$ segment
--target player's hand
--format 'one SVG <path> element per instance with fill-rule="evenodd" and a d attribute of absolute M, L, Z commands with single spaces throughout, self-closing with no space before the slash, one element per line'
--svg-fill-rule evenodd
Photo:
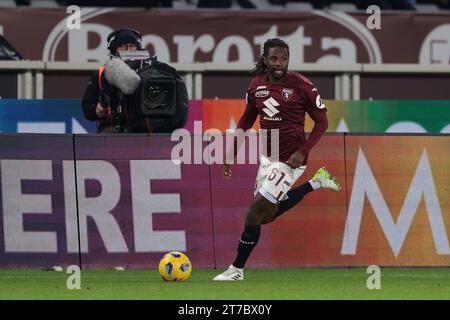
<path fill-rule="evenodd" d="M 304 160 L 304 157 L 300 152 L 296 151 L 295 153 L 291 155 L 291 156 L 286 163 L 288 165 L 292 168 L 297 168 L 301 166 Z"/>
<path fill-rule="evenodd" d="M 231 178 L 232 173 L 231 166 L 230 164 L 223 164 L 222 167 L 222 176 L 228 179 L 230 176 Z"/>
<path fill-rule="evenodd" d="M 107 116 L 108 114 L 109 109 L 107 108 L 103 108 L 99 102 L 96 107 L 96 114 L 99 118 L 103 118 Z"/>

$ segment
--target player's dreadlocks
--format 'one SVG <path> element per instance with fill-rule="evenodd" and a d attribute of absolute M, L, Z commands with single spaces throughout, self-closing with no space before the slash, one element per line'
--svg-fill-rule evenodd
<path fill-rule="evenodd" d="M 255 65 L 255 66 L 250 72 L 251 75 L 259 75 L 263 74 L 267 71 L 267 67 L 264 61 L 264 57 L 267 57 L 269 49 L 271 48 L 278 47 L 286 48 L 289 56 L 289 47 L 287 43 L 282 40 L 278 38 L 274 38 L 272 39 L 268 39 L 264 44 L 263 49 L 263 53 L 260 57 Z"/>

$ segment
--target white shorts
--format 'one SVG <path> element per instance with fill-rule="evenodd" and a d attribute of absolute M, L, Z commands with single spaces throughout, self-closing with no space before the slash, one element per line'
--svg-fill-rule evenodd
<path fill-rule="evenodd" d="M 261 155 L 260 160 L 260 165 L 256 179 L 254 196 L 258 193 L 258 192 L 268 200 L 275 204 L 287 198 L 286 195 L 287 193 L 304 172 L 307 165 L 294 169 L 284 163 L 278 162 L 272 162 L 265 156 Z"/>

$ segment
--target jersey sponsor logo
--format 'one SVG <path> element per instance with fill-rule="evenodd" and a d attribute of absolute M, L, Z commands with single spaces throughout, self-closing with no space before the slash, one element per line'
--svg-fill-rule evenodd
<path fill-rule="evenodd" d="M 278 107 L 280 104 L 273 98 L 271 97 L 266 100 L 262 103 L 267 107 L 262 109 L 268 116 L 272 118 L 275 115 L 280 112 L 276 107 Z"/>
<path fill-rule="evenodd" d="M 260 98 L 267 97 L 269 94 L 269 90 L 258 90 L 260 91 L 256 91 L 255 96 L 255 97 Z"/>
<path fill-rule="evenodd" d="M 264 120 L 275 121 L 282 121 L 282 118 L 280 117 L 270 117 L 264 116 L 263 118 Z"/>
<path fill-rule="evenodd" d="M 292 97 L 293 93 L 293 89 L 287 88 L 283 88 L 282 91 L 282 96 L 285 101 L 287 101 Z"/>
<path fill-rule="evenodd" d="M 320 109 L 326 108 L 325 107 L 325 106 L 320 96 L 321 95 L 317 95 L 316 100 L 316 106 Z"/>

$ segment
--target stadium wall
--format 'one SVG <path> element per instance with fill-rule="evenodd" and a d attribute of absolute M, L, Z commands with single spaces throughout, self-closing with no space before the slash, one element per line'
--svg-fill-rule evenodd
<path fill-rule="evenodd" d="M 383 14 L 381 29 L 368 29 L 367 24 L 371 16 L 365 12 L 348 12 L 328 10 L 316 10 L 309 12 L 279 12 L 204 10 L 195 10 L 195 24 L 192 19 L 192 11 L 107 8 L 81 8 L 81 28 L 67 28 L 70 16 L 63 7 L 54 9 L 20 8 L 16 10 L 0 8 L 0 24 L 4 35 L 15 49 L 26 59 L 47 61 L 96 62 L 103 63 L 107 58 L 107 36 L 112 31 L 127 26 L 139 30 L 142 35 L 143 46 L 162 61 L 169 63 L 211 62 L 221 64 L 233 63 L 255 63 L 261 52 L 261 47 L 267 38 L 282 37 L 290 46 L 291 64 L 317 63 L 330 65 L 364 63 L 374 64 L 387 63 L 410 63 L 448 65 L 449 13 L 391 12 Z M 55 84 L 63 81 L 54 77 Z M 29 36 L 33 29 L 33 37 Z"/>
<path fill-rule="evenodd" d="M 204 151 L 197 164 L 181 164 L 171 161 L 173 148 L 180 141 L 171 141 L 171 136 L 155 135 L 151 137 L 139 135 L 114 136 L 79 134 L 0 134 L 0 268 L 48 268 L 55 265 L 81 264 L 82 268 L 110 268 L 116 266 L 131 268 L 155 268 L 163 253 L 170 250 L 186 251 L 195 267 L 226 267 L 233 258 L 247 208 L 251 200 L 257 164 L 236 165 L 230 181 L 220 177 L 220 164 L 208 164 L 211 154 L 203 135 L 186 136 L 193 156 L 199 146 Z M 306 181 L 319 166 L 325 166 L 336 175 L 344 189 L 339 193 L 322 190 L 311 194 L 299 205 L 270 225 L 264 225 L 260 242 L 249 262 L 248 267 L 363 266 L 371 264 L 386 266 L 450 266 L 450 200 L 448 183 L 450 176 L 450 136 L 446 134 L 401 134 L 366 135 L 347 133 L 326 134 L 313 151 L 307 170 L 299 183 Z"/>
<path fill-rule="evenodd" d="M 383 133 L 450 133 L 450 100 L 367 100 L 347 101 L 325 100 L 328 111 L 329 125 L 328 132 Z M 0 99 L 0 132 L 39 133 L 96 133 L 96 124 L 86 120 L 82 114 L 80 99 L 68 99 L 24 100 Z M 245 108 L 245 99 L 204 99 L 202 100 L 190 100 L 189 107 L 189 115 L 185 128 L 191 132 L 195 129 L 194 125 L 196 121 L 202 121 L 197 126 L 202 133 L 212 128 L 223 131 L 235 128 L 237 123 Z M 307 116 L 306 123 L 306 131 L 311 131 L 313 123 Z M 254 129 L 259 129 L 259 125 L 256 121 Z"/>
<path fill-rule="evenodd" d="M 353 85 L 359 95 L 353 99 L 450 99 L 448 87 L 448 69 L 450 58 L 450 36 L 449 14 L 443 11 L 436 13 L 406 12 L 383 12 L 381 29 L 368 29 L 372 16 L 363 11 L 351 13 L 328 10 L 316 10 L 309 12 L 275 12 L 220 10 L 196 10 L 194 24 L 191 11 L 147 9 L 99 8 L 82 7 L 80 28 L 67 28 L 70 17 L 65 8 L 45 9 L 21 7 L 17 9 L 0 9 L 0 29 L 3 35 L 24 58 L 24 64 L 17 69 L 7 67 L 0 62 L 0 96 L 4 98 L 43 98 L 47 99 L 80 98 L 92 73 L 92 68 L 74 67 L 77 63 L 92 63 L 102 65 L 107 58 L 107 36 L 111 31 L 127 26 L 140 30 L 144 47 L 161 61 L 172 64 L 193 65 L 204 63 L 220 68 L 201 73 L 201 94 L 190 96 L 197 98 L 243 98 L 250 79 L 248 72 L 260 56 L 263 43 L 267 38 L 280 37 L 290 45 L 290 67 L 305 74 L 320 88 L 323 97 L 331 99 L 342 99 L 335 76 L 343 66 L 353 67 L 346 75 L 362 74 Z M 408 66 L 394 70 L 388 64 L 412 64 L 424 67 L 439 67 L 447 73 L 433 71 L 429 73 L 417 72 Z M 238 64 L 246 67 L 237 72 L 225 71 L 222 66 Z M 321 71 L 315 72 L 304 63 L 322 67 Z M 60 62 L 74 63 L 66 70 Z M 363 70 L 355 69 L 356 64 L 364 64 Z M 379 66 L 391 71 L 379 72 Z M 34 86 L 38 89 L 29 91 Z"/>

